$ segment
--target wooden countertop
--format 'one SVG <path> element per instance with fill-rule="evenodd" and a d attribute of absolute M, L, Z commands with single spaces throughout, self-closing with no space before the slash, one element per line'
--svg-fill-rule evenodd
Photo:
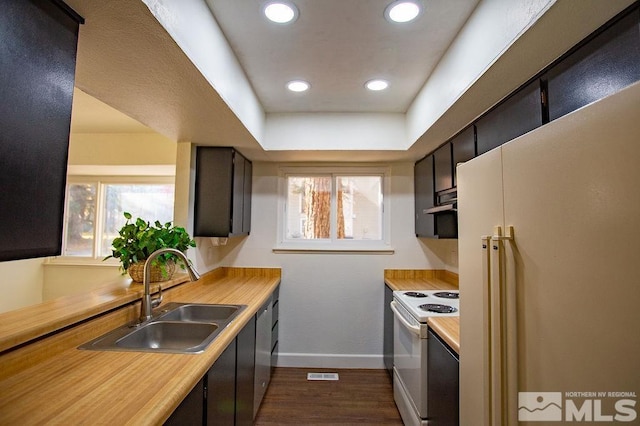
<path fill-rule="evenodd" d="M 442 270 L 385 270 L 385 284 L 395 291 L 422 290 L 453 290 L 458 289 L 458 278 L 457 274 Z M 428 319 L 428 325 L 454 350 L 459 354 L 460 347 L 459 326 L 459 317 L 434 317 Z"/>
<path fill-rule="evenodd" d="M 384 273 L 385 284 L 395 291 L 420 290 L 445 290 L 458 289 L 458 278 L 456 274 L 443 270 L 385 270 Z"/>
<path fill-rule="evenodd" d="M 459 320 L 459 317 L 432 317 L 428 319 L 427 323 L 458 355 L 460 352 Z"/>
<path fill-rule="evenodd" d="M 220 268 L 195 282 L 176 286 L 165 293 L 165 301 L 235 304 L 249 305 L 217 338 L 202 354 L 160 354 L 136 352 L 105 352 L 78 350 L 77 346 L 136 317 L 139 312 L 139 303 L 133 303 L 138 295 L 136 290 L 124 291 L 125 306 L 114 311 L 105 308 L 105 314 L 54 334 L 45 336 L 28 345 L 21 345 L 0 354 L 0 362 L 3 366 L 0 376 L 0 424 L 117 424 L 156 425 L 164 422 L 268 298 L 280 282 L 280 269 Z M 116 297 L 109 302 L 122 307 L 120 298 Z M 136 294 L 131 301 L 129 291 Z M 98 311 L 94 308 L 91 316 Z"/>
<path fill-rule="evenodd" d="M 130 278 L 123 276 L 120 280 L 100 287 L 90 292 L 57 298 L 35 305 L 0 314 L 0 353 L 13 347 L 64 328 L 91 317 L 136 301 L 142 297 L 143 291 L 142 284 L 132 282 Z M 176 274 L 174 279 L 161 283 L 164 290 L 188 281 L 186 273 Z M 153 292 L 157 291 L 157 282 L 151 286 Z"/>

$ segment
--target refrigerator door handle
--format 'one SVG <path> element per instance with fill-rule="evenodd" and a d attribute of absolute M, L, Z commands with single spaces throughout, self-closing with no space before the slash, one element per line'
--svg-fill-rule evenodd
<path fill-rule="evenodd" d="M 498 225 L 494 230 L 494 234 L 489 240 L 488 252 L 489 280 L 488 292 L 489 300 L 489 353 L 490 365 L 489 369 L 490 393 L 490 410 L 491 426 L 497 426 L 506 425 L 504 414 L 505 409 L 503 387 L 504 374 L 503 367 L 504 354 L 503 349 L 503 324 L 502 279 L 501 275 L 502 267 L 502 250 L 501 229 Z"/>
<path fill-rule="evenodd" d="M 485 368 L 485 395 L 488 395 L 488 418 L 491 426 L 495 426 L 494 419 L 494 413 L 496 409 L 500 410 L 499 404 L 496 406 L 494 394 L 495 390 L 493 385 L 494 381 L 494 358 L 493 337 L 494 319 L 492 311 L 494 304 L 492 300 L 492 274 L 491 263 L 492 259 L 491 246 L 491 235 L 481 236 L 482 248 L 482 275 L 484 296 L 486 299 L 486 310 L 485 314 L 488 322 L 486 326 L 487 331 L 485 336 L 487 347 L 489 351 L 488 365 Z"/>
<path fill-rule="evenodd" d="M 505 249 L 505 242 L 513 245 L 513 227 L 506 227 L 507 235 L 502 235 L 502 227 L 496 227 L 495 232 L 490 241 L 490 257 L 489 261 L 490 269 L 490 319 L 491 379 L 492 425 L 502 425 L 517 424 L 517 390 L 518 378 L 517 355 L 517 324 L 515 283 L 513 259 L 507 259 L 508 254 L 513 255 L 513 246 L 510 251 Z"/>

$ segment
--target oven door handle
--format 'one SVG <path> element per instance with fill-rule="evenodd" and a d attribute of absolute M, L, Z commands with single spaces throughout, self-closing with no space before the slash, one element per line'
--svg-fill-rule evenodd
<path fill-rule="evenodd" d="M 398 311 L 397 304 L 394 300 L 390 304 L 390 306 L 395 316 L 404 326 L 406 328 L 413 333 L 419 336 L 420 336 L 420 327 L 412 324 L 408 322 L 404 316 Z"/>

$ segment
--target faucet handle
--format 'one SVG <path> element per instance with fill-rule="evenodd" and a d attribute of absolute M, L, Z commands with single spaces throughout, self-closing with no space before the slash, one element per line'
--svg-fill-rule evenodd
<path fill-rule="evenodd" d="M 158 288 L 158 296 L 154 299 L 151 300 L 151 307 L 152 309 L 157 307 L 161 304 L 163 300 L 162 289 L 161 285 L 159 283 Z"/>

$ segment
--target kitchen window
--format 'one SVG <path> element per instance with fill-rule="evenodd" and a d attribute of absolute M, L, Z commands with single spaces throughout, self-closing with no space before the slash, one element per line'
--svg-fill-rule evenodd
<path fill-rule="evenodd" d="M 62 253 L 62 261 L 101 261 L 106 256 L 111 254 L 111 243 L 126 220 L 123 213 L 128 211 L 134 218 L 141 217 L 150 221 L 159 220 L 162 224 L 173 221 L 174 201 L 174 176 L 102 176 L 90 175 L 86 176 L 70 175 L 67 180 L 67 191 L 65 201 L 64 234 Z"/>
<path fill-rule="evenodd" d="M 386 167 L 337 167 L 333 168 L 321 167 L 286 167 L 281 169 L 280 176 L 279 237 L 275 251 L 390 251 L 388 235 L 388 172 Z"/>

